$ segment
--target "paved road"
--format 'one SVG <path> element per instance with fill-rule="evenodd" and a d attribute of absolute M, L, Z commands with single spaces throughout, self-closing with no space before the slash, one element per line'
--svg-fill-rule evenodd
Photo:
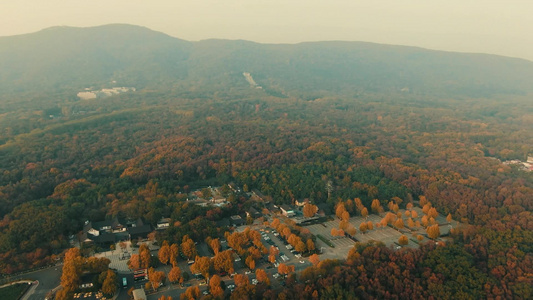
<path fill-rule="evenodd" d="M 22 279 L 27 279 L 36 280 L 40 282 L 35 288 L 32 294 L 25 299 L 32 300 L 44 300 L 48 292 L 49 292 L 60 284 L 60 280 L 62 268 L 62 265 L 57 266 L 33 272 L 15 276 L 14 275 L 13 280 Z"/>

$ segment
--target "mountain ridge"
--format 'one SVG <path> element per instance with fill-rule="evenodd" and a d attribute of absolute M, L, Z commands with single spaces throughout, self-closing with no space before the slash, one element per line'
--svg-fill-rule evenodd
<path fill-rule="evenodd" d="M 131 85 L 139 87 L 206 86 L 236 85 L 245 87 L 241 72 L 252 72 L 264 85 L 280 92 L 298 95 L 309 94 L 311 98 L 328 92 L 357 93 L 362 91 L 377 92 L 386 92 L 406 90 L 419 93 L 435 93 L 472 96 L 487 96 L 495 93 L 525 94 L 533 92 L 533 62 L 523 59 L 487 54 L 462 53 L 427 49 L 418 47 L 344 41 L 306 42 L 294 44 L 266 44 L 243 40 L 211 39 L 193 42 L 180 39 L 141 26 L 122 24 L 113 24 L 85 28 L 62 26 L 48 28 L 34 33 L 0 38 L 0 89 L 14 93 L 30 90 L 78 89 L 82 87 L 104 85 L 112 80 L 124 85 Z"/>

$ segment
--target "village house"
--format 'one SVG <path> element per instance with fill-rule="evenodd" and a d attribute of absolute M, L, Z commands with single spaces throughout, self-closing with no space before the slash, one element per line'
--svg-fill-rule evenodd
<path fill-rule="evenodd" d="M 294 211 L 289 205 L 284 204 L 280 206 L 280 210 L 281 209 L 283 215 L 287 217 L 291 217 L 295 216 L 295 212 Z"/>

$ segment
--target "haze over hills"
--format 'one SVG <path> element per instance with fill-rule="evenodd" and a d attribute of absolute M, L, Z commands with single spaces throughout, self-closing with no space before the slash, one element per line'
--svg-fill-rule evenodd
<path fill-rule="evenodd" d="M 0 38 L 0 283 L 10 281 L 5 275 L 53 264 L 70 247 L 80 247 L 64 256 L 61 286 L 54 299 L 73 299 L 78 294 L 78 276 L 95 263 L 77 263 L 77 253 L 87 256 L 123 246 L 116 239 L 87 225 L 106 220 L 141 220 L 147 230 L 142 235 L 129 237 L 132 244 L 149 237 L 175 249 L 156 253 L 162 265 L 153 264 L 148 251 L 138 249 L 139 256 L 120 261 L 121 270 L 155 267 L 148 277 L 154 291 L 159 286 L 153 276 L 165 275 L 171 251 L 181 266 L 168 273 L 168 285 L 162 291 L 175 297 L 199 287 L 195 276 L 184 280 L 188 290 L 176 288 L 170 274 L 197 274 L 198 268 L 221 271 L 213 241 L 225 239 L 243 261 L 234 267 L 233 251 L 223 253 L 224 273 L 256 276 L 267 271 L 273 280 L 240 285 L 233 279 L 224 279 L 236 285 L 230 299 L 353 299 L 358 298 L 441 299 L 533 299 L 533 144 L 533 62 L 498 56 L 431 51 L 418 48 L 354 42 L 322 42 L 287 45 L 260 44 L 246 41 L 210 40 L 189 43 L 139 26 L 110 25 L 92 28 L 57 27 L 26 35 Z M 292 244 L 291 259 L 265 249 L 259 232 L 234 230 L 236 214 L 243 221 L 279 231 L 278 245 Z M 276 207 L 303 203 L 302 215 L 319 223 L 310 226 L 287 220 Z M 93 288 L 97 291 L 102 280 L 113 287 L 113 267 L 104 257 Z M 54 286 L 41 284 L 35 290 L 47 294 Z M 203 274 L 212 284 L 219 275 Z M 21 275 L 33 281 L 35 272 Z M 117 299 L 127 299 L 127 287 Z M 177 255 L 187 249 L 187 258 Z"/>
<path fill-rule="evenodd" d="M 103 86 L 113 80 L 119 85 L 141 88 L 164 87 L 168 88 L 211 87 L 223 88 L 248 86 L 241 73 L 250 72 L 258 83 L 269 93 L 277 95 L 296 95 L 306 98 L 314 98 L 332 92 L 353 95 L 363 92 L 396 92 L 401 91 L 422 94 L 484 96 L 500 93 L 523 94 L 533 91 L 533 61 L 490 55 L 457 53 L 434 51 L 411 47 L 383 45 L 359 42 L 319 42 L 290 45 L 286 44 L 261 44 L 244 41 L 212 40 L 189 42 L 141 27 L 129 25 L 107 25 L 90 28 L 54 27 L 31 34 L 0 38 L 0 89 L 7 93 L 41 90 L 45 91 L 79 89 L 91 86 Z"/>

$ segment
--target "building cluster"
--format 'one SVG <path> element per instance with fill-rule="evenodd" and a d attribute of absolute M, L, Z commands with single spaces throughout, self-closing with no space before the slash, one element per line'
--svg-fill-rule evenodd
<path fill-rule="evenodd" d="M 81 243 L 93 243 L 100 246 L 107 246 L 112 245 L 119 241 L 143 238 L 145 238 L 152 232 L 152 228 L 149 224 L 145 224 L 141 219 L 133 220 L 120 220 L 117 218 L 96 222 L 86 221 L 82 231 L 78 236 L 78 241 Z M 166 219 L 162 219 L 158 224 L 158 228 L 164 228 L 168 227 L 170 221 Z"/>
<path fill-rule="evenodd" d="M 107 88 L 95 91 L 91 90 L 90 88 L 86 88 L 84 91 L 77 93 L 77 97 L 81 99 L 82 100 L 88 100 L 92 99 L 109 97 L 115 95 L 117 95 L 121 93 L 130 92 L 134 92 L 137 90 L 133 87 L 115 87 L 113 88 Z"/>
<path fill-rule="evenodd" d="M 525 171 L 533 171 L 533 156 L 528 156 L 527 159 L 527 161 L 525 162 L 518 160 L 512 160 L 503 162 L 503 164 L 508 165 L 518 165 L 520 168 L 521 169 Z"/>

